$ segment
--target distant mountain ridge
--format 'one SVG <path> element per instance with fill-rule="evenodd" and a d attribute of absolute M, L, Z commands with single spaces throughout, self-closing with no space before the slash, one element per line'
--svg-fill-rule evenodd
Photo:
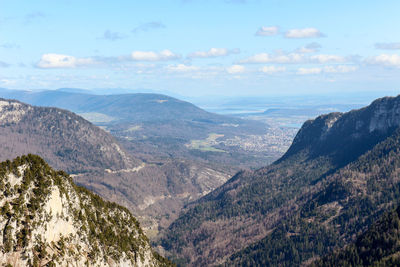
<path fill-rule="evenodd" d="M 205 120 L 215 123 L 223 122 L 228 123 L 243 121 L 236 118 L 232 118 L 207 112 L 188 102 L 164 95 L 160 94 L 148 93 L 122 94 L 116 95 L 95 95 L 86 90 L 64 90 L 51 90 L 35 92 L 6 90 L 0 92 L 8 98 L 15 98 L 19 100 L 33 105 L 40 106 L 57 107 L 70 110 L 77 113 L 97 112 L 112 116 L 118 119 L 117 121 L 127 121 L 131 122 L 144 121 L 175 120 L 179 120 L 186 119 L 198 121 Z"/>
<path fill-rule="evenodd" d="M 161 243 L 177 263 L 187 263 L 191 266 L 222 264 L 229 266 L 295 266 L 306 265 L 332 249 L 346 245 L 376 220 L 383 212 L 397 204 L 400 199 L 400 160 L 398 156 L 400 149 L 400 96 L 378 99 L 366 108 L 345 113 L 335 113 L 324 115 L 305 123 L 297 135 L 292 145 L 283 157 L 271 165 L 252 172 L 240 172 L 214 191 L 190 205 L 168 229 Z"/>
<path fill-rule="evenodd" d="M 113 95 L 94 95 L 78 89 L 62 89 L 60 90 L 28 91 L 0 90 L 0 96 L 16 99 L 36 106 L 49 106 L 67 109 L 80 115 L 109 132 L 128 148 L 131 153 L 144 155 L 149 154 L 163 158 L 171 158 L 188 159 L 205 163 L 209 162 L 227 166 L 234 166 L 238 168 L 244 168 L 264 166 L 281 156 L 291 142 L 293 134 L 279 128 L 272 128 L 261 121 L 247 120 L 208 112 L 188 102 L 164 95 L 149 93 L 144 93 Z"/>

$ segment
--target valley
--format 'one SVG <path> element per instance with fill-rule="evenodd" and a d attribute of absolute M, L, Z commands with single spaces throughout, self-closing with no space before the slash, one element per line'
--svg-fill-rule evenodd
<path fill-rule="evenodd" d="M 344 113 L 334 112 L 306 121 L 287 150 L 283 144 L 291 142 L 289 135 L 280 127 L 281 135 L 248 135 L 251 141 L 234 137 L 233 143 L 254 156 L 266 149 L 284 155 L 272 164 L 253 170 L 247 168 L 239 171 L 229 158 L 232 148 L 232 141 L 223 134 L 211 133 L 203 139 L 193 139 L 184 144 L 188 151 L 213 155 L 225 154 L 228 160 L 222 165 L 220 156 L 216 162 L 211 158 L 166 156 L 144 149 L 154 142 L 135 147 L 136 143 L 103 130 L 71 112 L 56 108 L 36 107 L 12 100 L 1 99 L 1 118 L 0 133 L 2 145 L 2 158 L 9 159 L 21 154 L 35 153 L 44 157 L 51 165 L 69 172 L 76 183 L 98 194 L 106 199 L 127 207 L 139 220 L 144 231 L 151 240 L 157 251 L 179 265 L 191 266 L 220 264 L 230 266 L 313 264 L 328 251 L 343 247 L 351 242 L 366 229 L 388 209 L 395 208 L 398 195 L 398 175 L 400 166 L 397 159 L 400 97 L 387 97 L 375 101 L 367 107 Z M 143 129 L 136 125 L 128 129 L 128 133 L 138 133 Z M 378 192 L 376 178 L 380 176 Z M 336 140 L 340 140 L 342 146 L 338 147 Z M 237 128 L 237 124 L 226 126 Z M 355 218 L 349 221 L 345 218 Z"/>
<path fill-rule="evenodd" d="M 362 267 L 400 267 L 400 62 L 400 1 L 314 1 L 239 0 L 117 1 L 4 1 L 0 2 L 0 267 Z"/>
<path fill-rule="evenodd" d="M 269 166 L 253 171 L 239 172 L 222 186 L 206 196 L 188 205 L 180 216 L 165 232 L 160 244 L 176 262 L 190 266 L 209 265 L 214 262 L 228 266 L 280 265 L 287 266 L 309 264 L 319 256 L 335 248 L 344 246 L 353 240 L 353 236 L 361 233 L 386 210 L 395 207 L 399 197 L 399 163 L 397 155 L 399 138 L 399 117 L 400 97 L 378 99 L 368 107 L 346 113 L 331 113 L 306 122 L 300 130 L 288 151 L 278 160 Z M 339 139 L 341 146 L 336 145 Z"/>
<path fill-rule="evenodd" d="M 213 162 L 223 166 L 236 166 L 235 170 L 265 166 L 280 157 L 288 147 L 296 132 L 295 128 L 272 127 L 260 121 L 245 119 L 208 112 L 190 103 L 164 95 L 154 94 L 95 95 L 72 92 L 66 89 L 49 91 L 35 92 L 8 90 L 2 89 L 0 93 L 2 97 L 13 98 L 33 105 L 44 106 L 51 106 L 70 110 L 82 116 L 112 134 L 132 154 L 143 159 L 152 158 L 189 159 L 193 161 L 208 162 Z M 208 137 L 219 135 L 218 141 Z M 227 153 L 218 153 L 223 151 Z"/>
<path fill-rule="evenodd" d="M 78 184 L 89 188 L 108 200 L 116 202 L 129 208 L 141 221 L 145 229 L 154 229 L 151 231 L 157 233 L 160 227 L 167 227 L 172 220 L 176 217 L 184 204 L 200 197 L 214 189 L 226 181 L 234 172 L 234 168 L 224 167 L 187 160 L 163 159 L 144 160 L 131 154 L 112 136 L 74 113 L 56 108 L 50 108 L 36 107 L 12 100 L 1 100 L 1 121 L 0 128 L 1 160 L 11 159 L 24 154 L 36 154 L 42 156 L 53 168 L 65 170 L 70 173 Z M 150 203 L 145 199 L 157 199 Z"/>

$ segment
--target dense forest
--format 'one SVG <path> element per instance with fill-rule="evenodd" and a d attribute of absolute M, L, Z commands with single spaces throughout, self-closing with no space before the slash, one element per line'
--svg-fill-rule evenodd
<path fill-rule="evenodd" d="M 191 265 L 208 264 L 214 261 L 227 266 L 235 265 L 246 266 L 295 266 L 309 263 L 331 251 L 351 243 L 355 237 L 364 231 L 387 210 L 393 208 L 400 201 L 400 185 L 399 181 L 400 165 L 400 136 L 399 121 L 396 116 L 400 97 L 379 99 L 366 108 L 343 114 L 337 113 L 325 115 L 304 124 L 295 139 L 292 146 L 282 158 L 270 166 L 253 172 L 243 172 L 239 173 L 218 189 L 189 206 L 165 233 L 162 244 L 178 263 L 187 263 Z"/>
<path fill-rule="evenodd" d="M 339 266 L 400 266 L 400 206 L 397 209 L 383 214 L 381 218 L 371 225 L 366 232 L 360 235 L 355 242 L 347 246 L 343 249 L 334 252 L 313 263 L 312 266 L 330 267 Z"/>

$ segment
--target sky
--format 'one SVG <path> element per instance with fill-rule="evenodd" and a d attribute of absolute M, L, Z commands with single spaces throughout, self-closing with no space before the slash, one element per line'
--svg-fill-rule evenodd
<path fill-rule="evenodd" d="M 189 96 L 219 95 L 224 96 L 250 96 L 359 93 L 368 92 L 400 92 L 400 1 L 396 0 L 334 0 L 264 0 L 167 0 L 127 1 L 55 0 L 16 1 L 0 0 L 0 88 L 29 90 L 65 88 L 106 89 L 111 91 L 120 88 L 139 90 L 147 89 Z"/>

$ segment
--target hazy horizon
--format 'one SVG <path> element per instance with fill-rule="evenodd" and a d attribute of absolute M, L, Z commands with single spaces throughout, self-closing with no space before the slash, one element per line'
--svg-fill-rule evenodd
<path fill-rule="evenodd" d="M 67 0 L 55 1 L 0 1 L 2 8 L 0 15 L 0 87 L 25 90 L 39 88 L 55 89 L 64 87 L 94 89 L 99 88 L 141 88 L 190 97 L 217 95 L 228 96 L 251 96 L 358 93 L 369 92 L 395 92 L 399 90 L 400 75 L 400 44 L 398 27 L 400 2 L 392 0 L 382 1 L 288 1 L 267 0 L 209 1 L 190 0 L 137 2 L 133 1 L 103 2 Z"/>

